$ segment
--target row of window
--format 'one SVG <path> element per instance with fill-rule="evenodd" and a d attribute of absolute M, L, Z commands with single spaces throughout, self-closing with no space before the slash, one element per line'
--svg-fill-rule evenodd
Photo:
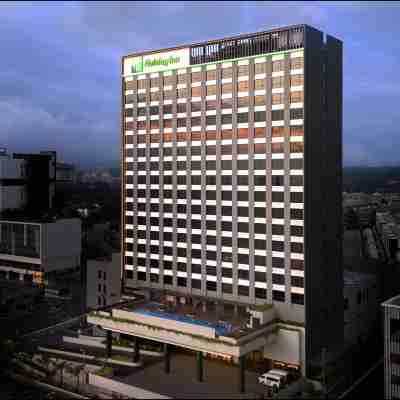
<path fill-rule="evenodd" d="M 195 279 L 189 279 L 182 277 L 177 277 L 176 284 L 180 287 L 188 287 L 189 281 L 192 289 L 201 289 L 201 280 Z M 272 301 L 285 302 L 285 292 L 282 291 L 272 290 Z M 291 302 L 294 304 L 304 305 L 304 295 L 302 294 L 291 293 Z M 249 286 L 239 285 L 237 287 L 238 296 L 249 297 L 250 293 Z M 255 298 L 263 299 L 267 299 L 267 290 L 263 288 L 259 288 L 255 287 L 254 292 Z M 221 285 L 221 289 L 222 293 L 233 295 L 233 286 L 234 285 L 222 282 Z M 217 283 L 213 281 L 205 281 L 205 289 L 208 291 L 217 291 Z M 163 275 L 163 284 L 168 285 L 173 285 L 173 277 L 169 275 Z M 157 274 L 150 273 L 150 282 L 159 283 L 159 275 Z M 139 281 L 146 281 L 146 272 L 138 272 L 137 277 Z M 128 279 L 133 279 L 133 271 L 129 270 L 126 270 L 125 277 Z"/>
<path fill-rule="evenodd" d="M 161 215 L 160 218 L 156 217 L 150 217 L 149 220 L 151 226 L 159 226 L 162 221 L 164 226 L 173 226 L 173 218 L 164 218 L 163 219 Z M 303 209 L 290 209 L 290 216 L 289 216 L 291 220 L 303 220 Z M 273 219 L 284 219 L 284 208 L 272 208 L 271 211 Z M 232 207 L 222 206 L 221 209 L 221 214 L 224 216 L 232 216 Z M 194 219 L 190 222 L 193 229 L 201 229 L 201 221 L 198 219 Z M 179 218 L 175 220 L 178 227 L 186 228 L 187 221 Z M 142 216 L 137 216 L 138 225 L 142 225 L 146 226 L 146 217 Z M 214 230 L 217 229 L 212 227 L 217 221 L 207 220 L 207 226 L 209 230 Z M 238 207 L 238 209 L 244 209 L 247 207 Z M 264 210 L 262 208 L 257 208 L 257 210 Z M 264 215 L 261 211 L 259 215 Z M 132 236 L 127 232 L 128 236 Z M 261 218 L 267 218 L 265 217 L 258 217 Z M 243 215 L 244 217 L 247 215 Z"/>
<path fill-rule="evenodd" d="M 215 130 L 207 130 L 204 132 L 180 132 L 172 133 L 174 132 L 163 133 L 163 140 L 168 142 L 177 141 L 194 141 L 207 140 L 226 139 L 256 137 L 254 138 L 263 137 L 285 137 L 285 129 L 282 125 L 278 127 L 272 127 L 271 132 L 268 132 L 266 127 L 256 127 L 252 130 L 247 128 L 239 128 L 235 131 L 231 129 L 222 129 L 220 132 Z M 289 129 L 289 136 L 304 136 L 304 131 L 303 126 L 291 126 Z M 133 135 L 125 135 L 125 144 L 133 144 L 134 140 Z M 150 138 L 155 135 L 159 141 L 161 135 L 157 137 L 157 133 L 150 134 Z M 148 131 L 146 134 L 138 133 L 139 136 L 149 135 Z"/>
<path fill-rule="evenodd" d="M 185 113 L 189 114 L 192 112 L 198 112 L 202 111 L 202 103 L 198 101 L 194 102 L 190 102 L 171 104 L 167 104 L 160 106 L 156 105 L 139 107 L 137 109 L 137 116 L 155 115 L 159 115 L 162 110 L 162 114 Z M 294 91 L 289 93 L 289 103 L 299 103 L 303 102 L 303 91 Z M 271 94 L 271 96 L 271 101 L 272 105 L 284 104 L 284 93 Z M 245 107 L 249 107 L 250 103 L 250 97 L 248 96 L 237 98 L 237 108 Z M 221 99 L 221 109 L 233 109 L 233 98 L 228 98 L 226 99 Z M 254 98 L 254 105 L 259 106 L 266 105 L 266 95 L 256 95 Z M 205 110 L 216 110 L 218 106 L 217 100 L 207 100 L 205 103 Z M 133 108 L 127 108 L 125 111 L 125 116 L 129 117 L 133 116 Z M 133 103 L 133 95 L 126 95 L 125 100 L 126 104 Z"/>
<path fill-rule="evenodd" d="M 173 255 L 174 247 L 153 245 L 147 245 L 147 246 L 152 254 L 159 254 L 160 248 L 162 248 L 165 255 Z M 304 246 L 303 248 L 303 243 L 291 242 L 290 245 L 290 253 L 296 253 L 303 254 Z M 271 245 L 272 251 L 284 252 L 284 241 L 271 240 Z M 247 238 L 237 238 L 235 241 L 238 247 L 244 249 L 249 249 L 250 245 L 250 240 Z M 255 249 L 263 250 L 267 250 L 267 240 L 255 239 L 253 241 Z M 189 249 L 178 247 L 176 250 L 178 257 L 185 257 L 189 256 L 190 251 Z M 217 254 L 215 251 L 205 250 L 207 259 L 212 260 L 217 260 Z M 191 249 L 191 257 L 197 258 L 201 258 L 201 249 Z M 136 249 L 138 253 L 146 253 L 146 244 L 138 244 Z M 231 238 L 224 238 L 228 246 L 232 246 L 232 242 Z M 126 246 L 127 250 L 133 251 L 133 245 L 127 242 Z"/>
<path fill-rule="evenodd" d="M 146 259 L 140 257 L 136 259 L 136 264 L 133 261 L 133 257 L 129 256 L 125 256 L 125 263 L 128 265 L 136 265 L 145 267 L 146 265 Z M 291 270 L 304 271 L 304 260 L 290 259 L 290 266 Z M 284 269 L 284 258 L 272 257 L 272 264 L 268 267 Z M 267 267 L 266 263 L 267 257 L 255 255 L 254 257 L 255 265 Z M 163 260 L 162 265 L 164 270 L 173 270 L 173 262 L 168 260 Z M 201 273 L 201 265 L 192 262 L 192 273 Z M 150 259 L 150 268 L 160 268 L 160 264 L 159 260 L 154 259 Z M 246 258 L 245 255 L 239 254 L 240 259 L 242 260 Z M 242 263 L 248 265 L 250 263 Z M 179 264 L 185 264 L 183 263 L 176 263 Z"/>
<path fill-rule="evenodd" d="M 220 160 L 220 165 L 218 170 L 223 170 L 232 171 L 235 165 L 237 170 L 250 170 L 250 165 L 249 160 L 236 160 L 236 164 L 233 160 Z M 158 162 L 151 161 L 149 162 L 137 162 L 136 170 L 141 171 L 145 171 L 147 166 L 151 170 L 160 170 L 156 167 Z M 303 158 L 298 159 L 289 159 L 289 170 L 303 170 Z M 267 163 L 265 159 L 255 159 L 253 162 L 253 170 L 267 170 Z M 284 159 L 271 159 L 271 170 L 284 170 Z M 204 177 L 207 185 L 216 185 L 216 176 L 210 176 L 212 175 Z M 192 184 L 201 184 L 201 176 L 195 175 L 191 175 Z M 150 175 L 150 184 L 158 184 L 160 180 L 158 175 Z M 173 179 L 172 175 L 166 175 L 163 180 L 164 184 L 173 184 Z M 186 184 L 186 176 L 177 175 L 176 178 L 178 184 Z M 177 156 L 185 156 L 187 152 L 185 148 L 178 147 Z M 146 176 L 138 175 L 138 184 L 146 184 Z M 191 149 L 192 155 L 198 155 L 198 147 L 192 147 Z M 167 148 L 168 150 L 166 155 L 164 151 L 164 157 L 168 157 L 172 155 L 172 148 Z M 187 161 L 192 162 L 189 158 Z M 182 149 L 186 152 L 181 151 Z"/>
<path fill-rule="evenodd" d="M 303 236 L 303 226 L 290 225 L 290 236 Z M 272 235 L 284 235 L 284 225 L 271 224 L 271 229 Z M 267 224 L 255 223 L 253 225 L 255 234 L 265 234 L 267 230 Z M 237 222 L 236 227 L 238 232 L 249 232 L 249 223 L 245 222 Z M 232 222 L 226 221 L 221 221 L 221 230 L 224 231 L 232 232 Z M 147 230 L 145 225 L 141 231 L 140 226 L 139 225 L 137 232 L 138 238 L 146 238 L 146 234 Z M 192 243 L 201 243 L 201 236 L 196 234 L 190 235 L 189 233 L 189 238 Z M 150 240 L 159 240 L 159 231 L 149 231 Z M 177 242 L 186 242 L 187 240 L 186 233 L 177 233 Z M 216 244 L 216 237 L 214 236 L 206 235 L 206 244 Z M 173 236 L 172 232 L 163 232 L 164 240 L 171 241 L 173 240 Z M 221 237 L 223 247 L 224 245 L 229 246 L 232 238 L 227 238 Z M 127 216 L 125 220 L 125 224 L 133 224 L 133 216 Z M 178 207 L 183 206 L 178 203 Z M 178 208 L 178 212 L 183 210 Z"/>
<path fill-rule="evenodd" d="M 148 81 L 150 87 L 170 86 L 176 84 L 184 84 L 188 82 L 188 80 L 193 83 L 196 82 L 201 82 L 204 78 L 208 81 L 231 78 L 233 77 L 233 67 L 221 68 L 220 73 L 219 74 L 217 69 L 211 70 L 207 70 L 204 77 L 201 71 L 192 72 L 188 74 L 167 75 L 145 79 L 139 79 L 136 86 L 135 81 L 126 81 L 126 85 L 130 88 L 145 89 Z M 247 76 L 252 73 L 254 67 L 254 74 L 262 74 L 267 72 L 266 68 L 267 64 L 265 63 L 256 63 L 253 65 L 237 65 L 237 76 Z M 294 70 L 303 69 L 303 57 L 296 57 L 288 60 L 290 70 Z M 285 70 L 285 60 L 277 60 L 272 62 L 272 72 L 279 72 Z"/>
<path fill-rule="evenodd" d="M 303 186 L 304 182 L 303 175 L 289 175 L 289 186 Z M 284 175 L 271 175 L 271 182 L 272 186 L 283 186 L 285 177 Z M 226 186 L 233 186 L 233 177 L 230 175 L 221 175 L 221 185 Z M 261 175 L 254 175 L 254 184 L 257 186 L 266 186 L 266 177 Z M 237 175 L 236 178 L 237 185 L 248 186 L 248 176 L 244 175 Z M 193 175 L 191 178 L 191 185 L 201 185 L 201 175 Z M 197 199 L 201 199 L 201 191 L 197 190 L 191 190 L 191 197 Z M 187 190 L 177 190 L 176 195 L 179 198 L 187 198 Z M 158 189 L 149 189 L 150 197 L 160 197 L 160 193 Z M 146 197 L 146 189 L 137 189 L 137 197 Z M 192 162 L 192 169 L 197 170 L 201 169 L 200 161 Z M 172 197 L 172 190 L 163 190 L 164 197 Z M 208 181 L 210 185 L 214 184 L 214 180 L 208 176 L 202 178 L 206 181 L 206 185 Z M 164 184 L 172 184 L 172 180 L 167 177 L 173 177 L 168 175 L 164 177 Z M 133 189 L 126 189 L 126 197 L 133 197 Z M 206 164 L 207 165 L 206 170 L 216 169 L 213 164 L 212 164 L 207 161 Z M 144 176 L 138 176 L 139 184 L 145 184 Z M 207 190 L 206 193 L 206 197 L 212 196 L 215 191 Z M 157 184 L 157 180 L 158 176 L 151 176 L 153 184 Z M 183 184 L 185 176 L 179 176 L 181 184 Z M 165 169 L 171 169 L 169 168 L 164 168 Z"/>
<path fill-rule="evenodd" d="M 136 101 L 139 103 L 167 100 L 172 100 L 175 98 L 202 97 L 202 86 L 196 86 L 196 87 L 172 89 L 161 91 L 150 91 L 136 94 Z M 233 83 L 224 83 L 219 86 L 215 85 L 209 85 L 205 86 L 204 95 L 208 96 L 217 95 L 217 91 L 221 94 L 228 94 L 233 93 Z M 290 87 L 298 87 L 303 85 L 303 75 L 290 75 Z M 236 82 L 236 91 L 244 93 L 249 92 L 250 86 L 248 81 Z M 284 87 L 284 77 L 272 77 L 272 89 L 280 89 Z M 254 90 L 266 90 L 266 79 L 258 79 L 254 81 Z M 134 99 L 132 97 L 128 99 L 127 104 L 132 103 Z"/>

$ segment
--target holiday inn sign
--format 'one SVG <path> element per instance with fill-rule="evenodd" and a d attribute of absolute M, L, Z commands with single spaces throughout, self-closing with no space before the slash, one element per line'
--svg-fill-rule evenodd
<path fill-rule="evenodd" d="M 173 51 L 153 54 L 125 59 L 124 62 L 124 75 L 128 75 L 142 73 L 149 73 L 181 68 L 186 67 L 190 65 L 189 48 Z"/>

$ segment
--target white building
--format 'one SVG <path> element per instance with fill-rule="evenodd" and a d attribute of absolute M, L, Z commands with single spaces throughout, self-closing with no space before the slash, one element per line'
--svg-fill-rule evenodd
<path fill-rule="evenodd" d="M 377 318 L 379 306 L 377 296 L 377 284 L 375 276 L 371 274 L 350 271 L 344 270 L 344 342 L 346 347 L 364 341 L 370 333 L 371 329 Z"/>
<path fill-rule="evenodd" d="M 0 220 L 0 278 L 6 279 L 31 281 L 40 284 L 45 282 L 58 271 L 78 268 L 80 264 L 81 248 L 81 219 L 63 219 L 52 221 L 41 221 L 33 222 Z"/>
<path fill-rule="evenodd" d="M 95 309 L 119 302 L 121 297 L 121 260 L 120 253 L 113 253 L 111 259 L 106 258 L 87 261 L 87 304 L 86 302 L 87 308 Z"/>

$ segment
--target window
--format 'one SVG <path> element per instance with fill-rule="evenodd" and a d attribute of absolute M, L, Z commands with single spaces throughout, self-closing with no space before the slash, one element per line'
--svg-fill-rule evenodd
<path fill-rule="evenodd" d="M 267 293 L 266 289 L 262 288 L 260 288 L 256 287 L 255 290 L 255 297 L 261 299 L 266 299 L 267 297 Z"/>
<path fill-rule="evenodd" d="M 272 110 L 271 114 L 272 118 L 272 121 L 279 121 L 284 119 L 284 110 Z"/>
<path fill-rule="evenodd" d="M 102 271 L 99 270 L 98 273 L 98 279 L 102 279 Z"/>
<path fill-rule="evenodd" d="M 284 98 L 282 93 L 278 93 L 280 94 L 272 94 L 272 104 L 274 105 L 279 104 L 283 104 L 284 102 Z"/>
<path fill-rule="evenodd" d="M 232 83 L 223 83 L 221 89 L 223 94 L 228 93 L 232 93 Z M 231 108 L 230 106 L 229 108 Z"/>
<path fill-rule="evenodd" d="M 265 84 L 265 80 L 263 79 L 256 79 L 255 82 L 255 90 L 261 90 L 266 88 Z"/>
<path fill-rule="evenodd" d="M 221 120 L 222 118 L 222 124 L 232 124 L 232 115 L 230 114 L 223 114 Z"/>
<path fill-rule="evenodd" d="M 302 69 L 303 67 L 303 61 L 304 61 L 303 57 L 297 57 L 295 58 L 291 58 L 290 63 L 291 69 Z"/>
<path fill-rule="evenodd" d="M 237 123 L 247 123 L 248 121 L 248 113 L 238 113 L 237 116 Z"/>
<path fill-rule="evenodd" d="M 302 158 L 300 159 L 290 159 L 290 169 L 297 169 L 302 170 L 303 168 L 303 160 Z"/>
<path fill-rule="evenodd" d="M 303 126 L 291 126 L 290 129 L 290 136 L 304 136 L 304 130 Z"/>
<path fill-rule="evenodd" d="M 303 75 L 291 75 L 290 80 L 291 87 L 292 86 L 299 86 L 303 85 Z"/>
<path fill-rule="evenodd" d="M 272 88 L 282 88 L 283 86 L 283 77 L 273 77 L 272 80 Z"/>
<path fill-rule="evenodd" d="M 137 276 L 138 280 L 142 281 L 146 281 L 146 274 L 145 272 L 141 272 L 141 271 L 137 273 Z"/>
<path fill-rule="evenodd" d="M 290 228 L 290 232 L 291 236 L 303 237 L 303 227 L 299 226 L 291 226 Z"/>
<path fill-rule="evenodd" d="M 290 260 L 291 268 L 291 269 L 296 270 L 304 270 L 304 261 L 302 260 L 298 260 L 292 259 Z"/>
<path fill-rule="evenodd" d="M 304 295 L 302 294 L 292 293 L 291 296 L 291 302 L 294 304 L 304 305 Z"/>
<path fill-rule="evenodd" d="M 194 97 L 201 97 L 201 87 L 192 87 L 191 90 L 191 96 Z"/>
<path fill-rule="evenodd" d="M 272 192 L 272 202 L 284 202 L 284 193 L 282 192 Z"/>
<path fill-rule="evenodd" d="M 272 280 L 273 284 L 285 285 L 285 276 L 281 274 L 272 274 Z"/>
<path fill-rule="evenodd" d="M 303 119 L 303 109 L 301 108 L 297 109 L 290 109 L 290 119 L 292 120 L 299 119 Z"/>
<path fill-rule="evenodd" d="M 249 73 L 249 66 L 247 65 L 238 65 L 238 76 L 247 76 Z"/>
<path fill-rule="evenodd" d="M 283 71 L 284 69 L 284 60 L 277 60 L 272 62 L 272 71 L 275 72 Z"/>
<path fill-rule="evenodd" d="M 266 112 L 264 111 L 258 111 L 254 112 L 254 120 L 255 122 L 259 122 L 266 121 Z"/>
<path fill-rule="evenodd" d="M 206 110 L 214 110 L 216 109 L 216 105 L 217 105 L 215 100 L 210 100 L 206 101 Z"/>
<path fill-rule="evenodd" d="M 291 192 L 290 195 L 290 201 L 293 203 L 303 203 L 303 193 L 301 192 Z"/>
<path fill-rule="evenodd" d="M 272 182 L 272 186 L 283 186 L 284 182 L 284 177 L 281 175 L 272 175 L 271 178 Z"/>
<path fill-rule="evenodd" d="M 164 275 L 163 280 L 164 284 L 168 285 L 172 285 L 173 283 L 173 277 L 169 275 Z"/>
<path fill-rule="evenodd" d="M 232 109 L 232 98 L 228 98 L 230 99 L 222 99 L 221 106 L 222 109 Z"/>
<path fill-rule="evenodd" d="M 191 281 L 191 285 L 193 289 L 201 289 L 201 280 L 193 279 Z"/>
<path fill-rule="evenodd" d="M 265 96 L 261 95 L 258 95 L 254 97 L 254 105 L 257 106 L 265 105 L 266 104 L 266 100 Z"/>
<path fill-rule="evenodd" d="M 201 111 L 201 102 L 192 102 L 191 105 L 191 112 L 196 112 Z"/>
<path fill-rule="evenodd" d="M 222 283 L 222 292 L 228 294 L 232 294 L 232 284 L 224 283 Z"/>
<path fill-rule="evenodd" d="M 273 301 L 285 302 L 285 292 L 274 290 L 272 292 L 272 297 Z"/>
<path fill-rule="evenodd" d="M 302 220 L 303 218 L 303 210 L 297 209 L 291 209 L 290 212 L 290 218 L 294 220 Z"/>
<path fill-rule="evenodd" d="M 192 72 L 191 75 L 191 82 L 200 82 L 201 80 L 201 71 L 197 72 Z"/>
<path fill-rule="evenodd" d="M 214 115 L 207 115 L 206 118 L 206 125 L 216 125 L 216 116 Z"/>
<path fill-rule="evenodd" d="M 245 96 L 247 97 L 238 97 L 237 100 L 237 104 L 238 108 L 243 107 L 248 107 L 249 105 L 249 97 Z M 264 97 L 262 96 L 257 96 L 260 97 Z"/>
<path fill-rule="evenodd" d="M 259 74 L 267 72 L 266 71 L 266 63 L 257 63 L 254 65 L 255 69 L 255 74 Z"/>
<path fill-rule="evenodd" d="M 283 153 L 284 151 L 284 143 L 271 143 L 271 152 L 274 153 Z"/>
<path fill-rule="evenodd" d="M 290 102 L 292 103 L 296 103 L 303 102 L 303 92 L 301 91 L 290 92 Z"/>
<path fill-rule="evenodd" d="M 169 86 L 173 85 L 173 84 L 175 81 L 175 76 L 171 75 L 169 76 L 164 76 L 163 79 L 164 83 L 163 81 L 164 86 Z M 178 75 L 181 76 L 185 77 L 185 75 Z"/>
<path fill-rule="evenodd" d="M 272 208 L 272 218 L 281 219 L 285 218 L 284 217 L 284 209 L 282 208 Z"/>
<path fill-rule="evenodd" d="M 206 93 L 207 97 L 209 95 L 215 95 L 216 93 L 216 85 L 210 85 L 206 86 Z"/>
<path fill-rule="evenodd" d="M 187 75 L 185 74 L 181 74 L 177 75 L 177 78 L 178 84 L 182 84 L 186 83 L 187 77 L 186 79 Z"/>
<path fill-rule="evenodd" d="M 291 278 L 291 284 L 293 287 L 297 287 L 304 288 L 304 279 L 303 277 L 293 276 Z"/>
<path fill-rule="evenodd" d="M 248 81 L 240 81 L 242 82 L 238 82 L 237 87 L 238 85 L 238 92 L 248 92 L 249 88 L 249 86 Z"/>
<path fill-rule="evenodd" d="M 206 281 L 206 290 L 211 291 L 216 291 L 217 289 L 217 287 L 216 282 L 212 281 Z"/>
<path fill-rule="evenodd" d="M 294 175 L 290 176 L 290 186 L 303 186 L 303 176 L 301 175 Z"/>
<path fill-rule="evenodd" d="M 249 296 L 249 287 L 247 286 L 238 285 L 238 295 L 241 296 Z"/>
<path fill-rule="evenodd" d="M 208 70 L 206 73 L 206 79 L 209 80 L 216 80 L 217 78 L 216 70 Z"/>
<path fill-rule="evenodd" d="M 192 117 L 191 120 L 191 126 L 200 126 L 201 124 L 201 117 Z"/>
<path fill-rule="evenodd" d="M 222 68 L 222 78 L 224 79 L 228 78 L 232 78 L 232 67 L 228 67 L 230 68 Z"/>

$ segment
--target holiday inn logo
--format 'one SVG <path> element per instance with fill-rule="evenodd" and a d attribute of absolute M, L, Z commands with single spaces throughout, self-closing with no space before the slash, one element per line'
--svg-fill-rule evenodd
<path fill-rule="evenodd" d="M 146 68 L 150 67 L 163 66 L 168 66 L 172 64 L 176 64 L 180 63 L 180 57 L 177 57 L 171 56 L 167 58 L 162 58 L 148 59 L 143 63 Z"/>
<path fill-rule="evenodd" d="M 124 69 L 127 74 L 135 74 L 152 73 L 187 67 L 190 63 L 190 52 L 188 48 L 160 53 L 154 53 L 125 59 L 125 65 Z"/>

